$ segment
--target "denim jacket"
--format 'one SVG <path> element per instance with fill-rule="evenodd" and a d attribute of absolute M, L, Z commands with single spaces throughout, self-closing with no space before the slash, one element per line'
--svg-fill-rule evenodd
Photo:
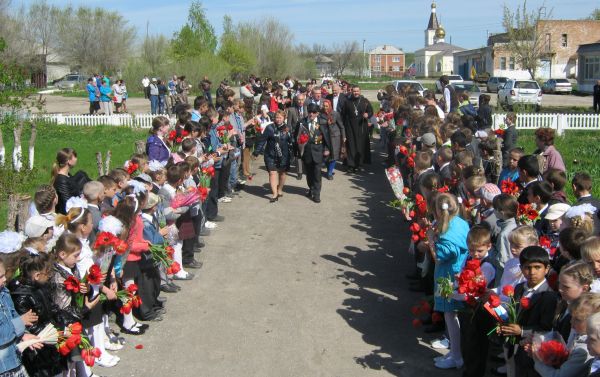
<path fill-rule="evenodd" d="M 21 366 L 21 361 L 16 346 L 17 340 L 21 338 L 25 331 L 25 326 L 19 315 L 15 309 L 9 291 L 4 287 L 0 289 L 0 374 Z"/>

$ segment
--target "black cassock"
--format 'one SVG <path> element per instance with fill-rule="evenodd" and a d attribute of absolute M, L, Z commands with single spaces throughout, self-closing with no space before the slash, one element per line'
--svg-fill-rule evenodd
<path fill-rule="evenodd" d="M 373 115 L 373 111 L 370 101 L 361 95 L 358 99 L 351 95 L 344 104 L 342 111 L 343 122 L 346 131 L 347 143 L 347 163 L 348 167 L 353 168 L 359 167 L 361 163 L 365 163 L 369 164 L 371 162 L 369 132 L 368 127 L 369 120 L 364 118 L 362 114 L 367 113 L 370 119 Z"/>

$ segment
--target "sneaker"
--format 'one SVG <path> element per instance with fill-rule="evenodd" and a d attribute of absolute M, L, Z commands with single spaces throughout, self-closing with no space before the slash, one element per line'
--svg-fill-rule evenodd
<path fill-rule="evenodd" d="M 214 229 L 218 227 L 218 224 L 214 223 L 216 222 L 206 221 L 205 224 L 205 228 L 211 230 L 209 229 Z"/>
<path fill-rule="evenodd" d="M 443 360 L 448 358 L 450 357 L 450 353 L 445 354 L 447 355 L 442 355 L 438 356 L 433 359 L 435 363 L 436 363 Z"/>
<path fill-rule="evenodd" d="M 109 355 L 106 355 L 106 351 L 101 357 L 96 359 L 95 364 L 99 366 L 108 368 L 113 367 L 118 363 L 118 361 Z"/>
<path fill-rule="evenodd" d="M 239 179 L 237 183 L 241 185 L 243 185 L 247 183 L 247 181 L 243 179 Z"/>
<path fill-rule="evenodd" d="M 440 338 L 442 339 L 437 339 L 432 342 L 431 344 L 432 348 L 437 349 L 448 349 L 450 344 L 448 339 L 445 337 Z"/>
<path fill-rule="evenodd" d="M 452 357 L 448 357 L 448 358 L 435 362 L 435 367 L 439 368 L 440 369 L 458 369 L 462 367 L 464 363 L 462 359 L 456 360 Z"/>
<path fill-rule="evenodd" d="M 105 343 L 104 341 L 105 349 L 105 350 L 112 351 L 117 351 L 122 349 L 123 347 L 123 345 L 118 342 L 118 340 L 114 341 L 116 342 L 111 341 L 108 337 L 105 337 Z"/>
<path fill-rule="evenodd" d="M 113 355 L 105 351 L 103 355 L 100 356 L 103 357 L 101 356 L 108 357 L 109 357 L 115 360 L 117 361 L 115 362 L 119 362 L 120 361 L 120 357 L 119 357 L 115 355 Z"/>
<path fill-rule="evenodd" d="M 229 197 L 225 196 L 218 199 L 219 204 L 220 203 L 229 203 L 233 200 Z"/>

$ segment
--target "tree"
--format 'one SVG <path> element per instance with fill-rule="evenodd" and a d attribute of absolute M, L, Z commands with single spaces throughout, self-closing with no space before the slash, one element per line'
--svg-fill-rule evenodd
<path fill-rule="evenodd" d="M 28 39 L 36 46 L 40 53 L 46 56 L 58 46 L 58 24 L 61 17 L 61 10 L 55 6 L 49 6 L 45 0 L 38 0 L 29 7 L 26 18 L 26 31 Z"/>
<path fill-rule="evenodd" d="M 251 73 L 256 64 L 256 58 L 253 51 L 247 46 L 239 42 L 235 34 L 234 27 L 231 18 L 227 15 L 224 16 L 223 28 L 224 32 L 221 36 L 220 45 L 218 56 L 231 66 L 231 77 L 235 79 L 240 79 L 243 75 Z"/>
<path fill-rule="evenodd" d="M 600 21 L 600 8 L 595 8 L 593 12 L 590 14 L 589 19 L 594 20 Z"/>
<path fill-rule="evenodd" d="M 159 35 L 157 36 L 147 36 L 145 37 L 141 47 L 141 54 L 142 58 L 149 66 L 153 74 L 157 73 L 158 68 L 164 60 L 164 58 L 167 54 L 169 47 L 169 42 L 167 38 L 163 35 Z"/>
<path fill-rule="evenodd" d="M 217 44 L 217 38 L 215 34 L 214 29 L 207 19 L 204 9 L 200 1 L 194 0 L 190 6 L 187 23 L 178 31 L 174 33 L 171 45 L 174 55 L 179 58 L 192 57 L 205 53 L 214 54 Z"/>
<path fill-rule="evenodd" d="M 527 1 L 524 0 L 523 5 L 518 7 L 514 12 L 505 5 L 504 7 L 503 24 L 507 34 L 507 40 L 506 49 L 515 59 L 516 64 L 528 71 L 533 79 L 535 79 L 537 69 L 540 64 L 540 58 L 544 57 L 548 53 L 551 46 L 547 46 L 544 36 L 546 35 L 545 24 L 542 22 L 544 18 L 550 18 L 545 6 L 541 6 L 528 13 L 527 6 Z"/>
<path fill-rule="evenodd" d="M 332 50 L 333 53 L 331 57 L 333 61 L 333 68 L 336 76 L 342 76 L 344 72 L 348 67 L 353 60 L 358 54 L 359 48 L 358 42 L 354 41 L 351 42 L 347 41 L 341 44 L 334 44 Z"/>

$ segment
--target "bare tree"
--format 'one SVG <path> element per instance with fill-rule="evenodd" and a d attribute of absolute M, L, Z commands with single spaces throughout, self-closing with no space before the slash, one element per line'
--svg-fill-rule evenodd
<path fill-rule="evenodd" d="M 142 58 L 150 67 L 152 72 L 155 73 L 166 55 L 168 50 L 170 47 L 169 40 L 163 35 L 156 36 L 146 36 L 142 44 Z"/>
<path fill-rule="evenodd" d="M 546 27 L 544 22 L 539 22 L 551 17 L 551 12 L 543 5 L 529 12 L 527 8 L 527 1 L 524 0 L 522 6 L 518 6 L 514 12 L 505 5 L 504 8 L 503 25 L 506 31 L 508 41 L 506 45 L 507 50 L 515 59 L 516 64 L 523 69 L 528 71 L 533 79 L 535 79 L 537 69 L 540 64 L 540 59 L 547 55 L 550 51 L 550 47 L 549 42 L 545 40 L 546 32 Z"/>
<path fill-rule="evenodd" d="M 357 54 L 359 50 L 359 46 L 358 42 L 354 41 L 347 41 L 341 44 L 334 44 L 332 50 L 333 68 L 336 76 L 342 76 L 344 72 L 348 67 L 353 59 Z"/>
<path fill-rule="evenodd" d="M 26 17 L 26 34 L 29 40 L 33 43 L 40 54 L 48 55 L 50 51 L 56 47 L 58 43 L 58 24 L 61 16 L 61 12 L 59 8 L 55 6 L 51 6 L 47 4 L 46 0 L 39 0 L 30 5 Z"/>

